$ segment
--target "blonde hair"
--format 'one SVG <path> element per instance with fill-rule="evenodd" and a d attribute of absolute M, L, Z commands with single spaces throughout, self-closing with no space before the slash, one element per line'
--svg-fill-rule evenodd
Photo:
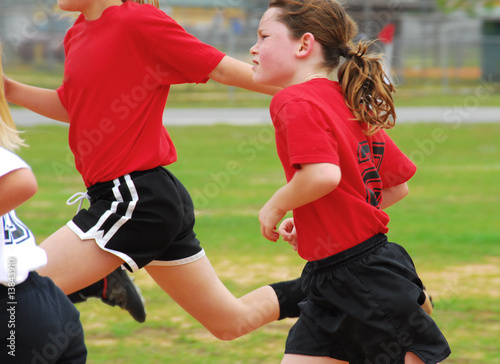
<path fill-rule="evenodd" d="M 396 116 L 392 94 L 396 90 L 385 74 L 381 56 L 367 52 L 370 44 L 362 42 L 354 44 L 353 39 L 357 34 L 358 28 L 355 22 L 345 11 L 344 7 L 336 0 L 269 0 L 269 6 L 283 10 L 278 19 L 287 26 L 295 38 L 298 39 L 309 31 L 322 46 L 325 58 L 325 66 L 333 70 L 340 66 L 340 56 L 347 60 L 338 68 L 337 76 L 342 89 L 346 105 L 350 108 L 356 120 L 361 123 L 365 123 L 367 127 L 366 134 L 371 135 L 381 129 L 391 129 L 395 123 Z"/>
<path fill-rule="evenodd" d="M 12 151 L 20 147 L 20 146 L 24 146 L 23 141 L 19 136 L 19 131 L 17 131 L 11 115 L 5 94 L 3 78 L 2 61 L 2 54 L 1 43 L 0 45 L 0 75 L 2 75 L 2 79 L 0 83 L 0 146 Z"/>
<path fill-rule="evenodd" d="M 141 0 L 122 0 L 123 4 L 124 3 L 128 1 L 137 2 L 135 3 L 143 4 L 147 3 L 152 5 L 158 8 L 160 7 L 159 4 L 159 0 L 145 0 L 147 1 Z"/>

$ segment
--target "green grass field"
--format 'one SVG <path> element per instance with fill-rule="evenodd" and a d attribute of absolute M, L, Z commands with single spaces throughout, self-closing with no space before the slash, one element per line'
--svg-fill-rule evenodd
<path fill-rule="evenodd" d="M 418 165 L 418 172 L 410 182 L 410 196 L 388 210 L 391 217 L 389 239 L 404 245 L 413 257 L 420 274 L 434 298 L 436 306 L 434 317 L 448 339 L 453 351 L 448 363 L 500 363 L 500 351 L 498 340 L 500 329 L 500 196 L 497 179 L 500 175 L 500 124 L 469 125 L 417 124 L 400 124 L 390 134 L 400 146 Z M 215 268 L 224 282 L 235 295 L 239 296 L 261 285 L 298 276 L 304 263 L 284 242 L 270 243 L 261 237 L 257 216 L 259 209 L 278 187 L 284 183 L 284 178 L 275 150 L 272 129 L 267 126 L 242 127 L 218 125 L 207 127 L 177 127 L 169 129 L 179 151 L 179 161 L 170 168 L 191 192 L 197 208 L 197 233 Z M 279 363 L 288 331 L 294 320 L 276 322 L 233 342 L 219 342 L 182 310 L 142 271 L 134 274 L 146 298 L 148 314 L 146 324 L 137 324 L 126 312 L 105 305 L 96 300 L 78 305 L 86 333 L 90 364 L 99 363 L 265 364 Z M 39 126 L 25 130 L 25 139 L 30 146 L 19 153 L 33 168 L 39 183 L 39 193 L 18 211 L 18 215 L 32 228 L 39 242 L 65 223 L 75 213 L 75 206 L 67 207 L 64 202 L 74 193 L 84 189 L 79 176 L 75 171 L 67 144 L 67 127 Z"/>

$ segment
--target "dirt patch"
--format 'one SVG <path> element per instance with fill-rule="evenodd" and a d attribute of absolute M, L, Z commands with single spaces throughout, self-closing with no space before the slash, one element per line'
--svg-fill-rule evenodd
<path fill-rule="evenodd" d="M 478 67 L 471 67 L 449 68 L 431 67 L 426 68 L 409 68 L 404 70 L 405 77 L 414 78 L 422 77 L 435 78 L 441 78 L 445 76 L 465 80 L 478 80 L 481 76 L 481 69 Z"/>
<path fill-rule="evenodd" d="M 480 264 L 472 264 L 453 266 L 445 268 L 444 270 L 431 272 L 421 272 L 419 273 L 424 283 L 434 298 L 443 300 L 461 296 L 470 297 L 483 297 L 500 298 L 500 258 L 496 257 L 487 258 L 486 263 Z"/>

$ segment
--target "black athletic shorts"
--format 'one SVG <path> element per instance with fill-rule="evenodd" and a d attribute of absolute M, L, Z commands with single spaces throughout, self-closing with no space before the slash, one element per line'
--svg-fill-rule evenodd
<path fill-rule="evenodd" d="M 89 187 L 87 192 L 90 203 L 88 210 L 83 209 L 66 225 L 83 240 L 94 239 L 100 248 L 123 259 L 125 267 L 131 271 L 135 271 L 147 265 L 182 265 L 202 258 L 205 254 L 193 230 L 195 220 L 192 200 L 188 192 L 172 173 L 162 167 L 150 170 L 131 173 L 111 181 L 99 183 Z"/>
<path fill-rule="evenodd" d="M 307 263 L 301 276 L 302 288 L 308 297 L 300 304 L 301 311 L 299 319 L 291 329 L 287 340 L 285 353 L 312 356 L 324 356 L 357 364 L 403 364 L 406 352 L 413 352 L 425 363 L 434 364 L 444 360 L 451 352 L 446 340 L 433 320 L 421 307 L 425 299 L 422 283 L 417 274 L 412 260 L 404 248 L 399 245 L 387 242 L 387 237 L 382 233 L 356 246 L 333 256 L 317 261 Z"/>
<path fill-rule="evenodd" d="M 56 364 L 85 364 L 87 360 L 87 351 L 84 340 L 84 333 L 79 312 L 64 293 L 48 278 L 40 276 L 35 272 L 31 272 L 26 280 L 20 284 L 9 289 L 0 283 L 0 364 L 29 364 L 33 363 Z"/>

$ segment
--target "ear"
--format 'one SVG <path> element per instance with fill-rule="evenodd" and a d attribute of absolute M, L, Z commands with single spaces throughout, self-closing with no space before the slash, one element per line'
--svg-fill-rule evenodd
<path fill-rule="evenodd" d="M 313 34 L 311 33 L 306 33 L 300 38 L 299 43 L 299 49 L 297 52 L 297 56 L 300 58 L 307 57 L 311 52 L 315 44 L 315 39 Z"/>

